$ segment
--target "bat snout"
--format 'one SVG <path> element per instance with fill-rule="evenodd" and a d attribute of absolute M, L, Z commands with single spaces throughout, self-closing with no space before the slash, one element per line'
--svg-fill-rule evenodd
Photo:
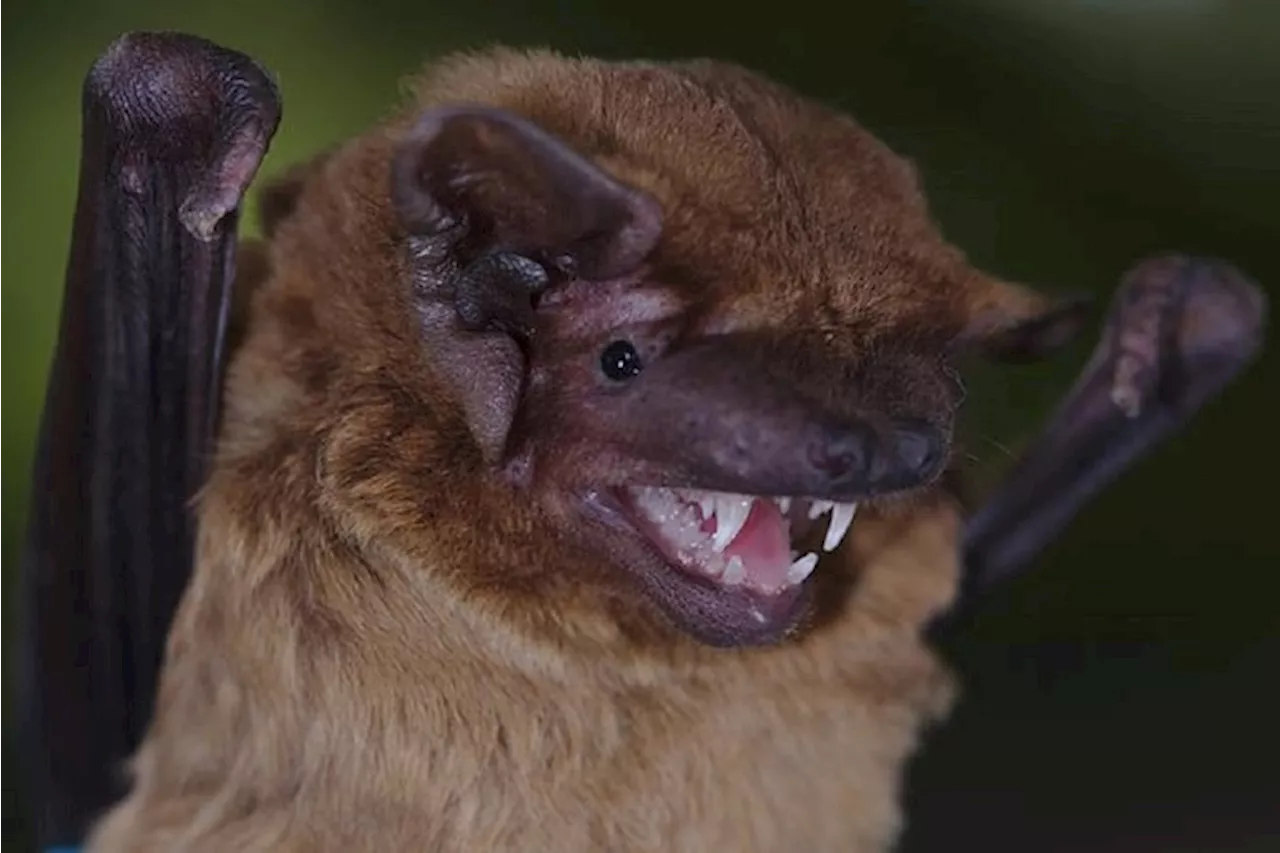
<path fill-rule="evenodd" d="M 940 473 L 947 457 L 949 442 L 945 430 L 923 421 L 906 419 L 879 430 L 866 422 L 826 429 L 823 438 L 809 448 L 809 461 L 819 479 L 825 481 L 825 490 L 833 497 L 859 497 L 909 489 L 928 483 Z"/>
<path fill-rule="evenodd" d="M 749 347 L 741 341 L 720 339 L 691 347 L 654 363 L 635 379 L 633 385 L 592 409 L 592 432 L 607 439 L 619 436 L 618 424 L 625 424 L 626 441 L 618 449 L 634 463 L 631 481 L 757 495 L 782 495 L 834 501 L 851 501 L 924 486 L 938 476 L 949 457 L 951 402 L 923 375 L 885 365 L 890 378 L 876 384 L 841 369 L 816 370 L 816 363 Z"/>

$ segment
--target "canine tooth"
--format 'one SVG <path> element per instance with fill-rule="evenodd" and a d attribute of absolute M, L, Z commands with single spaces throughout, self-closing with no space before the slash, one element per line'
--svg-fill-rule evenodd
<path fill-rule="evenodd" d="M 704 492 L 699 495 L 697 502 L 701 510 L 703 519 L 708 520 L 715 516 L 716 512 L 716 500 L 713 494 Z"/>
<path fill-rule="evenodd" d="M 857 507 L 856 503 L 841 504 L 837 502 L 832 510 L 829 526 L 823 544 L 823 550 L 829 552 L 834 550 L 840 544 L 847 532 L 853 520 Z"/>
<path fill-rule="evenodd" d="M 741 583 L 745 577 L 745 568 L 742 559 L 736 555 L 731 557 L 723 574 L 723 582 L 728 585 L 736 585 Z"/>
<path fill-rule="evenodd" d="M 775 500 L 782 514 L 786 515 L 790 510 L 792 499 L 789 497 L 780 497 Z"/>
<path fill-rule="evenodd" d="M 787 583 L 790 585 L 796 585 L 804 581 L 813 571 L 817 564 L 819 558 L 817 554 L 810 552 L 792 563 L 787 572 Z"/>
<path fill-rule="evenodd" d="M 831 501 L 820 500 L 816 500 L 811 502 L 808 512 L 808 518 L 812 520 L 817 519 L 819 516 L 828 511 L 834 506 Z"/>
<path fill-rule="evenodd" d="M 749 516 L 753 499 L 734 496 L 722 496 L 717 499 L 717 527 L 713 537 L 712 547 L 717 552 L 722 552 L 732 540 L 741 530 Z"/>

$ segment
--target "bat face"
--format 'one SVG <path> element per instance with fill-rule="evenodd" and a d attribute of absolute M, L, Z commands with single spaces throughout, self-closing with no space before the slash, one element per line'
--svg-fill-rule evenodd
<path fill-rule="evenodd" d="M 530 381 L 517 411 L 511 462 L 532 492 L 556 501 L 567 528 L 632 577 L 677 623 L 704 641 L 736 644 L 777 639 L 799 625 L 809 606 L 807 581 L 825 554 L 839 547 L 860 505 L 928 487 L 947 464 L 958 387 L 950 370 L 947 333 L 919 334 L 920 315 L 906 315 L 878 330 L 863 323 L 855 307 L 846 314 L 839 301 L 859 304 L 859 280 L 822 273 L 824 258 L 800 258 L 791 277 L 754 283 L 700 276 L 687 264 L 664 269 L 661 245 L 648 267 L 622 279 L 606 282 L 571 281 L 551 288 L 541 298 L 529 359 Z M 793 311 L 752 316 L 733 298 L 754 286 L 781 296 L 791 290 L 804 297 Z M 923 278 L 915 285 L 927 292 L 930 282 Z"/>
<path fill-rule="evenodd" d="M 331 155 L 300 180 L 296 198 L 276 189 L 267 195 L 282 224 L 272 245 L 279 281 L 306 281 L 308 313 L 329 327 L 309 345 L 308 372 L 321 362 L 339 374 L 393 376 L 410 393 L 441 396 L 460 413 L 467 439 L 452 457 L 479 462 L 467 475 L 492 486 L 472 517 L 502 516 L 554 535 L 555 555 L 508 553 L 487 558 L 572 574 L 590 563 L 592 581 L 703 643 L 739 645 L 778 641 L 805 623 L 812 584 L 858 514 L 929 488 L 947 466 L 958 394 L 953 356 L 1025 325 L 1042 337 L 1062 326 L 1047 299 L 977 273 L 935 230 L 912 169 L 849 119 L 732 66 L 615 64 L 501 52 L 444 65 L 407 116 Z M 267 306 L 298 303 L 268 293 Z"/>
<path fill-rule="evenodd" d="M 822 556 L 839 546 L 860 504 L 931 484 L 946 465 L 956 394 L 942 352 L 919 348 L 879 353 L 875 364 L 824 349 L 814 331 L 767 327 L 728 334 L 707 332 L 683 310 L 644 319 L 629 311 L 624 322 L 574 330 L 571 339 L 551 332 L 542 344 L 555 353 L 545 366 L 532 359 L 536 379 L 517 423 L 521 461 L 533 470 L 532 490 L 560 490 L 571 528 L 583 531 L 609 560 L 630 573 L 686 630 L 709 642 L 738 643 L 775 639 L 795 627 L 807 610 L 806 583 Z M 613 300 L 621 307 L 674 301 L 638 289 Z M 561 311 L 578 314 L 567 304 L 546 307 L 552 325 Z"/>

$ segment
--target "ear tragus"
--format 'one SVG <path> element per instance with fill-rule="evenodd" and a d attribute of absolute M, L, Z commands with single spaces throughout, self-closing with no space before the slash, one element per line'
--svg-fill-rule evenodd
<path fill-rule="evenodd" d="M 648 193 L 622 184 L 559 139 L 525 119 L 497 108 L 465 105 L 436 108 L 425 113 L 400 146 L 393 165 L 393 198 L 401 224 L 409 233 L 432 238 L 465 224 L 465 243 L 481 251 L 498 249 L 554 259 L 572 266 L 580 278 L 603 279 L 621 275 L 638 266 L 655 246 L 661 230 L 661 209 Z"/>

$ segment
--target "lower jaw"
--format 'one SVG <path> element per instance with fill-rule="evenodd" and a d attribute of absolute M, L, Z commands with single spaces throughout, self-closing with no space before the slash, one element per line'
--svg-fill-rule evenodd
<path fill-rule="evenodd" d="M 739 587 L 731 589 L 717 587 L 686 575 L 682 570 L 668 565 L 635 572 L 642 588 L 675 626 L 700 642 L 716 647 L 739 647 L 775 644 L 792 635 L 804 622 L 810 610 L 809 584 L 787 588 L 768 596 Z"/>
<path fill-rule="evenodd" d="M 698 576 L 679 566 L 643 533 L 644 524 L 623 500 L 614 496 L 609 502 L 608 513 L 625 524 L 646 553 L 645 558 L 628 567 L 640 588 L 675 627 L 703 644 L 719 647 L 743 647 L 775 644 L 786 639 L 802 627 L 811 609 L 810 580 L 798 585 L 784 587 L 772 593 L 765 593 L 743 586 L 725 586 Z"/>

